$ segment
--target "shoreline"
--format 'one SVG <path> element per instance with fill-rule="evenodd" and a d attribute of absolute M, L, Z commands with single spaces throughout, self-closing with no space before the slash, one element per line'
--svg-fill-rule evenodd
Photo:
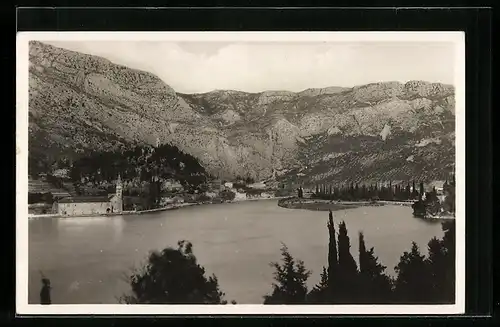
<path fill-rule="evenodd" d="M 371 202 L 367 201 L 337 201 L 321 200 L 305 199 L 299 200 L 296 198 L 292 198 L 291 199 L 287 199 L 278 202 L 278 206 L 287 209 L 297 209 L 313 211 L 337 211 L 356 208 L 366 206 L 382 206 L 386 203 Z"/>
<path fill-rule="evenodd" d="M 297 198 L 288 198 L 278 202 L 278 206 L 287 209 L 297 209 L 313 211 L 336 211 L 352 209 L 363 207 L 370 207 L 390 205 L 391 206 L 411 206 L 414 201 L 388 201 L 384 200 L 380 201 L 335 201 L 316 199 L 304 199 L 300 200 Z M 420 219 L 435 220 L 454 220 L 456 216 L 447 215 L 442 216 L 431 216 Z"/>
<path fill-rule="evenodd" d="M 28 219 L 55 218 L 61 219 L 82 218 L 105 217 L 110 217 L 132 215 L 138 215 L 180 209 L 186 207 L 201 205 L 226 204 L 230 204 L 249 201 L 270 200 L 281 200 L 287 197 L 272 197 L 270 198 L 250 198 L 230 201 L 218 203 L 206 202 L 188 203 L 184 203 L 173 205 L 152 209 L 137 211 L 124 211 L 120 213 L 112 213 L 79 215 L 77 216 L 54 214 L 41 214 L 37 215 L 33 214 L 28 214 Z"/>

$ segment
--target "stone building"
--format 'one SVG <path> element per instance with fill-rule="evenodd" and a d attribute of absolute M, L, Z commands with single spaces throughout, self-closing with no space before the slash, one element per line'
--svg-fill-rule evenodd
<path fill-rule="evenodd" d="M 122 185 L 120 175 L 118 178 L 116 185 L 116 192 L 113 194 L 109 194 L 106 196 L 79 196 L 62 198 L 54 202 L 53 207 L 53 211 L 58 214 L 66 216 L 72 216 L 100 214 L 119 213 L 123 212 L 123 204 Z"/>

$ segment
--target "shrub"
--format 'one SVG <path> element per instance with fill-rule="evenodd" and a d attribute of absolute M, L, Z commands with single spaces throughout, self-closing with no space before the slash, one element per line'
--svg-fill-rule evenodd
<path fill-rule="evenodd" d="M 223 300 L 224 293 L 220 291 L 217 279 L 215 275 L 208 277 L 205 276 L 205 269 L 197 263 L 197 260 L 192 251 L 192 243 L 185 241 L 178 241 L 178 249 L 167 248 L 159 252 L 152 252 L 149 256 L 147 263 L 143 268 L 136 271 L 127 278 L 132 290 L 131 294 L 124 295 L 119 299 L 121 303 L 132 304 L 164 304 L 168 303 L 181 304 L 226 304 L 227 302 Z"/>
<path fill-rule="evenodd" d="M 236 194 L 233 192 L 229 190 L 223 190 L 225 191 L 221 191 L 219 195 L 222 199 L 224 201 L 231 201 L 235 199 Z"/>

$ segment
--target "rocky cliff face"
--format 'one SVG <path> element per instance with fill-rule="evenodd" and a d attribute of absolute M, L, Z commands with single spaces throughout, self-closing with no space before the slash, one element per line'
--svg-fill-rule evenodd
<path fill-rule="evenodd" d="M 105 59 L 57 48 L 34 41 L 30 46 L 30 154 L 51 159 L 62 154 L 69 155 L 93 149 L 123 146 L 133 143 L 156 144 L 157 137 L 162 142 L 168 142 L 197 157 L 206 168 L 214 174 L 251 176 L 257 178 L 297 179 L 302 182 L 346 181 L 351 180 L 406 179 L 421 176 L 426 179 L 439 178 L 454 162 L 454 90 L 452 86 L 415 81 L 404 84 L 396 82 L 377 83 L 351 88 L 334 87 L 322 89 L 309 89 L 302 92 L 270 91 L 255 93 L 222 90 L 201 94 L 179 94 L 152 74 L 116 65 Z"/>

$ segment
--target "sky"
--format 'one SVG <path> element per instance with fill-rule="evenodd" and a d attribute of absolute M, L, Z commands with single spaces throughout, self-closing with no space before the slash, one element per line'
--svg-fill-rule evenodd
<path fill-rule="evenodd" d="M 320 88 L 332 86 L 351 87 L 364 84 L 386 81 L 398 81 L 404 83 L 410 80 L 421 80 L 450 84 L 454 84 L 454 44 L 445 42 L 361 42 L 357 43 L 335 42 L 240 42 L 218 42 L 214 41 L 200 42 L 122 41 L 52 41 L 47 43 L 70 50 L 101 56 L 115 63 L 150 72 L 156 75 L 178 92 L 183 93 L 201 93 L 217 90 L 238 90 L 248 92 L 259 92 L 267 90 L 284 90 L 296 92 L 311 88 Z"/>

